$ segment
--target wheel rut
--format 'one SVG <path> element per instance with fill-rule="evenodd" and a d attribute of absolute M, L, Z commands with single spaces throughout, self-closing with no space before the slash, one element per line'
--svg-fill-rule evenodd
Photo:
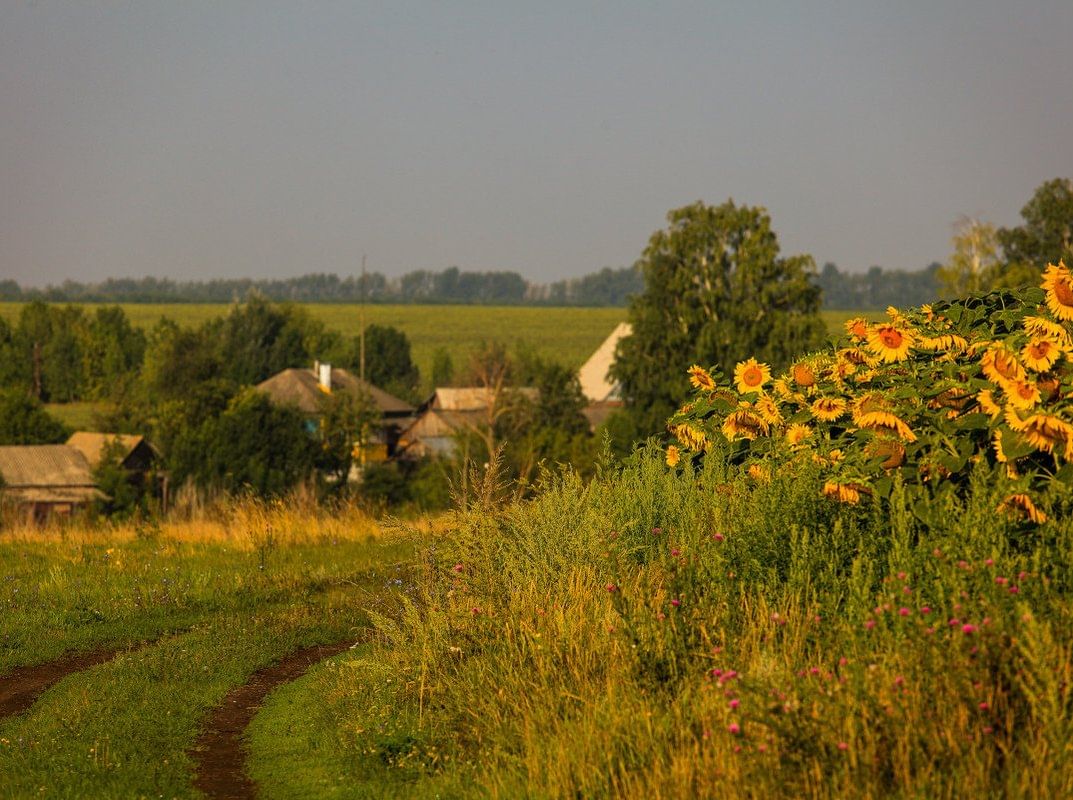
<path fill-rule="evenodd" d="M 29 709 L 41 694 L 56 683 L 69 675 L 109 661 L 130 647 L 105 647 L 86 652 L 66 654 L 52 661 L 36 665 L 19 667 L 0 678 L 0 718 L 19 714 Z"/>
<path fill-rule="evenodd" d="M 246 729 L 267 695 L 279 685 L 295 680 L 317 663 L 340 653 L 352 646 L 354 639 L 346 641 L 303 648 L 286 655 L 279 661 L 254 673 L 245 684 L 230 691 L 224 699 L 207 717 L 201 734 L 189 754 L 195 764 L 194 785 L 208 797 L 221 800 L 243 800 L 256 798 L 256 786 L 245 770 L 246 753 L 243 738 Z"/>

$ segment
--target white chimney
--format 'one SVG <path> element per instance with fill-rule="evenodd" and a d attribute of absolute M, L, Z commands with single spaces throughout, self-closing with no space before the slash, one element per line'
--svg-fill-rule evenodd
<path fill-rule="evenodd" d="M 319 382 L 321 386 L 330 391 L 332 387 L 331 382 L 331 363 L 317 363 L 319 375 Z"/>

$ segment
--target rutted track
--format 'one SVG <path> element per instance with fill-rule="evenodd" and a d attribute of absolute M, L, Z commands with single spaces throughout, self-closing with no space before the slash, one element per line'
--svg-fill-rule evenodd
<path fill-rule="evenodd" d="M 244 685 L 230 691 L 221 703 L 208 716 L 202 732 L 190 754 L 196 769 L 194 785 L 210 798 L 244 799 L 256 797 L 256 787 L 245 771 L 246 753 L 242 738 L 247 727 L 266 696 L 279 685 L 297 679 L 315 664 L 348 649 L 353 643 L 353 639 L 332 644 L 312 646 L 292 652 L 276 663 L 254 673 Z"/>
<path fill-rule="evenodd" d="M 0 718 L 21 713 L 31 707 L 40 695 L 53 685 L 69 675 L 109 661 L 123 651 L 138 646 L 133 644 L 131 647 L 105 647 L 86 652 L 67 654 L 52 661 L 36 665 L 19 667 L 0 678 Z"/>

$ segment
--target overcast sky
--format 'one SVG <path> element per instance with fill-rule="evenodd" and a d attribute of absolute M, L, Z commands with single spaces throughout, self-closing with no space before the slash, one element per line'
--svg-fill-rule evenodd
<path fill-rule="evenodd" d="M 1013 226 L 1035 187 L 1053 177 L 1073 175 L 1073 2 L 946 2 L 534 3 L 383 3 L 100 0 L 3 0 L 0 6 L 0 276 L 29 284 L 151 274 L 175 278 L 282 277 L 311 272 L 353 273 L 367 252 L 370 268 L 393 275 L 417 268 L 510 269 L 541 282 L 632 263 L 669 209 L 700 199 L 713 204 L 728 199 L 768 207 L 785 252 L 805 252 L 846 269 L 918 268 L 947 255 L 952 224 L 963 214 Z"/>

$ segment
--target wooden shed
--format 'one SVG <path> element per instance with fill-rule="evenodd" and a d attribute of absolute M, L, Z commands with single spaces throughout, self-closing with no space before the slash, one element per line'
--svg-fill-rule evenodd
<path fill-rule="evenodd" d="M 53 515 L 67 515 L 97 499 L 107 499 L 96 487 L 90 464 L 78 449 L 64 445 L 30 445 L 26 446 L 0 446 L 0 477 L 3 483 L 0 493 L 5 503 L 13 505 L 26 514 L 29 521 L 42 521 Z"/>

